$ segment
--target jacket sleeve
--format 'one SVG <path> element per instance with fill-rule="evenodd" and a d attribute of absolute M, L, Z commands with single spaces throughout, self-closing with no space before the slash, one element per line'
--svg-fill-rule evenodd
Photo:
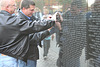
<path fill-rule="evenodd" d="M 41 41 L 45 38 L 50 35 L 50 32 L 47 30 L 37 33 L 33 34 L 30 34 L 30 43 L 39 42 Z"/>
<path fill-rule="evenodd" d="M 43 31 L 53 26 L 54 26 L 55 22 L 56 21 L 51 20 L 47 20 L 39 21 L 41 20 L 36 21 L 36 20 L 32 22 L 31 22 L 27 20 L 28 21 L 21 19 L 19 19 L 15 22 L 19 22 L 20 33 L 21 32 L 23 34 L 27 34 L 34 33 L 38 32 Z"/>

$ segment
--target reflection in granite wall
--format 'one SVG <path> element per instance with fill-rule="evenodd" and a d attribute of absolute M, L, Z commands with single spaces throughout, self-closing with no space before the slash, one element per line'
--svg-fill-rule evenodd
<path fill-rule="evenodd" d="M 57 61 L 57 63 L 58 67 L 80 67 L 80 55 L 81 57 L 83 47 L 86 45 L 86 18 L 82 8 L 83 8 L 83 4 L 82 0 L 76 0 L 71 3 L 71 7 L 68 8 L 67 13 L 66 11 L 63 15 L 64 22 L 63 20 L 62 26 L 63 30 L 62 29 L 62 34 L 60 40 L 62 43 L 60 44 L 63 44 L 59 47 L 61 48 L 59 53 L 59 57 Z"/>
<path fill-rule="evenodd" d="M 88 18 L 87 16 L 87 49 L 86 52 L 87 50 L 86 55 L 86 59 L 89 60 L 89 65 L 87 66 L 92 67 L 100 67 L 100 0 L 95 0 L 95 2 L 92 6 L 92 10 L 89 12 L 87 14 Z"/>
<path fill-rule="evenodd" d="M 68 7 L 68 9 L 63 15 L 64 20 L 62 24 L 62 28 L 63 28 L 61 37 L 60 38 L 60 43 L 61 41 L 60 46 L 59 57 L 57 61 L 57 66 L 60 67 L 82 67 L 80 66 L 81 60 L 80 62 L 80 57 L 82 53 L 82 49 L 85 47 L 86 48 L 85 51 L 86 55 L 85 55 L 87 63 L 87 67 L 100 67 L 100 0 L 95 0 L 95 2 L 90 6 L 92 7 L 88 7 L 84 6 L 84 2 L 86 1 L 80 0 L 73 0 L 72 4 L 71 2 L 71 7 Z M 88 9 L 87 13 L 84 8 L 88 8 L 87 11 Z"/>

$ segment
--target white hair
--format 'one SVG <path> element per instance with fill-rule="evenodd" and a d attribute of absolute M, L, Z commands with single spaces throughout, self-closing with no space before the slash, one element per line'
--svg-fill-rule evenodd
<path fill-rule="evenodd" d="M 10 5 L 11 1 L 13 1 L 13 0 L 0 0 L 0 5 L 1 7 Z M 15 0 L 14 1 L 15 1 Z"/>
<path fill-rule="evenodd" d="M 5 6 L 7 4 L 7 0 L 1 0 L 0 2 L 0 6 Z"/>

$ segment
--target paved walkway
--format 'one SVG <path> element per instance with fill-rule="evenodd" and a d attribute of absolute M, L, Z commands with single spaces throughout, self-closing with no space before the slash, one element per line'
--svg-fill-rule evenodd
<path fill-rule="evenodd" d="M 48 55 L 46 60 L 44 60 L 43 55 L 43 48 L 39 48 L 40 56 L 40 58 L 37 62 L 37 67 L 57 67 L 56 64 L 56 62 L 58 58 L 59 51 L 59 47 L 56 46 L 56 42 L 55 37 L 53 41 L 51 41 L 51 43 Z"/>
<path fill-rule="evenodd" d="M 53 41 L 51 41 L 51 43 L 49 51 L 48 56 L 46 60 L 44 60 L 43 55 L 43 48 L 39 48 L 39 53 L 40 51 L 39 55 L 40 53 L 40 58 L 37 62 L 37 67 L 57 67 L 56 64 L 57 58 L 58 60 L 59 51 L 59 47 L 56 46 L 56 40 L 55 37 Z M 81 61 L 80 64 L 81 66 L 79 67 L 88 67 L 85 65 L 88 65 L 84 62 L 86 62 L 85 59 L 85 50 L 83 48 L 82 52 L 82 56 L 81 54 L 80 61 Z"/>

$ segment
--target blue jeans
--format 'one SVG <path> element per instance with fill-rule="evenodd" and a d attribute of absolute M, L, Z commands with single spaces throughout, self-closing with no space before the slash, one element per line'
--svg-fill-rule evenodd
<path fill-rule="evenodd" d="M 22 60 L 18 60 L 18 63 L 19 67 L 36 67 L 37 63 L 36 59 L 35 61 L 31 60 L 27 60 L 27 64 L 23 61 Z"/>
<path fill-rule="evenodd" d="M 14 58 L 9 56 L 5 56 L 1 54 L 0 55 L 0 67 L 18 67 L 18 64 L 17 59 Z"/>

